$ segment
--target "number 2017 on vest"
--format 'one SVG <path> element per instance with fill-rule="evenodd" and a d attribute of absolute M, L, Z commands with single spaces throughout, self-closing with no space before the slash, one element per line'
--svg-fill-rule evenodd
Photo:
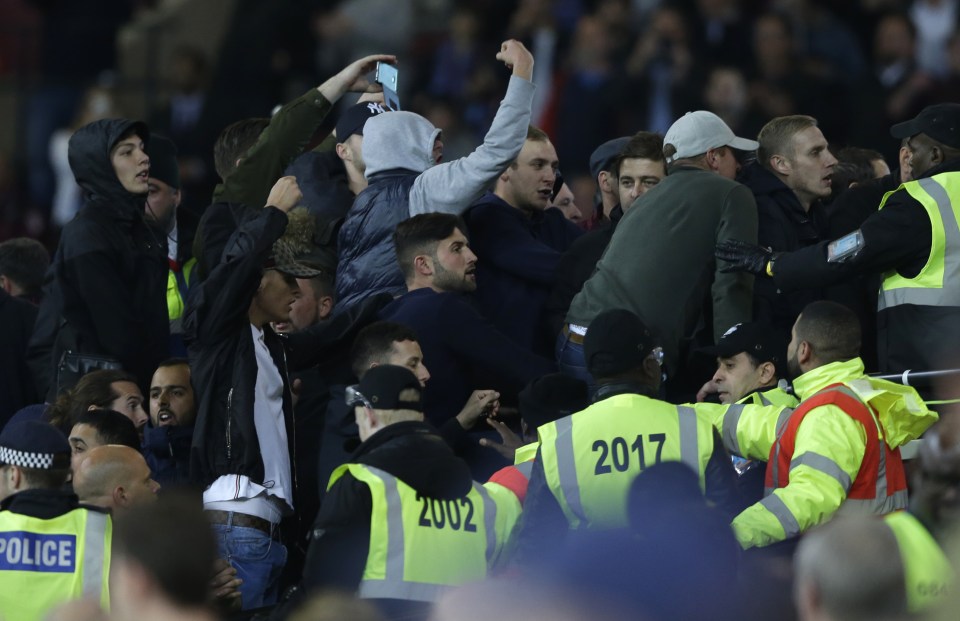
<path fill-rule="evenodd" d="M 604 440 L 596 440 L 592 446 L 592 452 L 599 453 L 595 469 L 595 475 L 610 474 L 614 469 L 619 472 L 625 472 L 630 469 L 631 453 L 636 453 L 640 470 L 648 466 L 645 458 L 649 455 L 645 450 L 644 443 L 652 451 L 652 444 L 656 445 L 653 461 L 650 465 L 661 463 L 662 452 L 666 437 L 665 433 L 648 434 L 646 438 L 638 433 L 633 443 L 628 445 L 627 440 L 621 437 L 615 437 L 609 443 Z"/>

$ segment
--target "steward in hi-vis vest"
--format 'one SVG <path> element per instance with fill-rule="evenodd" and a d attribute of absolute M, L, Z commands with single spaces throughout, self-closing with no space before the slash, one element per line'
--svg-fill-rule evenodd
<path fill-rule="evenodd" d="M 826 241 L 790 253 L 773 253 L 768 249 L 734 240 L 717 245 L 717 257 L 733 264 L 727 269 L 751 272 L 761 277 L 772 277 L 777 289 L 785 293 L 798 289 L 820 288 L 863 275 L 882 274 L 877 320 L 879 370 L 887 374 L 909 370 L 928 371 L 939 369 L 944 355 L 952 355 L 960 346 L 960 103 L 944 103 L 927 106 L 913 119 L 892 126 L 891 136 L 903 140 L 910 153 L 912 179 L 884 196 L 878 210 L 863 221 L 859 229 L 836 240 Z"/>
<path fill-rule="evenodd" d="M 98 601 L 105 610 L 109 609 L 109 578 L 112 525 L 109 514 L 94 508 L 79 505 L 75 495 L 61 490 L 70 470 L 70 447 L 62 433 L 48 423 L 28 421 L 8 425 L 0 436 L 0 619 L 7 621 L 41 621 L 53 607 L 64 602 L 85 597 Z"/>
<path fill-rule="evenodd" d="M 700 419 L 691 407 L 675 405 L 654 399 L 661 381 L 660 354 L 650 331 L 635 314 L 619 308 L 599 314 L 590 325 L 583 343 L 588 370 L 598 384 L 593 406 L 539 428 L 540 447 L 533 466 L 518 543 L 518 563 L 533 562 L 544 550 L 560 543 L 570 529 L 615 529 L 627 526 L 627 493 L 634 478 L 647 467 L 666 461 L 681 461 L 697 474 L 701 490 L 732 517 L 740 508 L 732 464 L 717 434 L 706 419 Z"/>
<path fill-rule="evenodd" d="M 485 578 L 489 567 L 496 563 L 519 517 L 520 503 L 511 491 L 497 487 L 486 488 L 472 481 L 469 468 L 423 419 L 420 384 L 408 368 L 382 364 L 367 371 L 359 385 L 347 388 L 347 404 L 354 408 L 362 442 L 346 464 L 334 471 L 313 529 L 300 591 L 307 594 L 323 588 L 339 588 L 376 601 L 388 614 L 423 615 L 431 603 L 450 587 Z"/>
<path fill-rule="evenodd" d="M 720 430 L 728 449 L 744 457 L 768 460 L 765 485 L 767 495 L 733 520 L 734 531 L 743 548 L 766 545 L 788 539 L 830 519 L 835 514 L 884 514 L 907 507 L 907 484 L 899 447 L 923 433 L 938 417 L 926 407 L 914 388 L 865 376 L 862 362 L 857 356 L 860 344 L 859 324 L 850 309 L 831 302 L 816 302 L 806 307 L 793 328 L 793 338 L 787 350 L 795 392 L 801 400 L 797 409 L 748 405 L 697 409 Z"/>
<path fill-rule="evenodd" d="M 527 443 L 514 450 L 513 463 L 492 474 L 485 486 L 499 486 L 509 489 L 522 504 L 525 500 L 534 461 L 539 448 L 539 440 L 536 431 L 539 427 L 584 409 L 589 405 L 587 382 L 561 373 L 552 373 L 531 381 L 518 395 L 518 402 L 521 418 L 522 441 Z M 502 436 L 506 433 L 501 425 L 496 425 Z M 508 456 L 501 445 L 500 452 Z"/>

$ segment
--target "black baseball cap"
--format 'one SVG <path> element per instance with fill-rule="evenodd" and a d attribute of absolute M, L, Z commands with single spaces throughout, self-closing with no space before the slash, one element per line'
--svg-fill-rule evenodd
<path fill-rule="evenodd" d="M 585 361 L 589 373 L 595 378 L 611 377 L 642 366 L 644 359 L 652 353 L 657 344 L 654 334 L 637 315 L 625 309 L 611 309 L 598 314 L 589 325 L 583 344 Z"/>
<path fill-rule="evenodd" d="M 775 366 L 778 377 L 786 377 L 786 339 L 770 324 L 759 322 L 749 323 L 739 323 L 728 329 L 714 346 L 704 348 L 699 351 L 707 355 L 722 358 L 730 358 L 742 353 L 748 353 L 760 363 L 771 361 Z"/>
<path fill-rule="evenodd" d="M 422 388 L 417 378 L 409 368 L 396 365 L 379 365 L 368 370 L 364 375 L 360 383 L 352 388 L 353 392 L 366 401 L 371 408 L 381 410 L 412 410 L 418 412 L 423 412 L 422 399 Z M 405 400 L 400 398 L 400 394 L 407 389 L 415 389 L 418 397 L 414 400 Z M 351 403 L 349 399 L 347 405 L 353 406 L 362 403 L 362 399 L 354 399 Z"/>
<path fill-rule="evenodd" d="M 594 182 L 596 182 L 598 176 L 601 171 L 610 171 L 615 161 L 620 155 L 624 148 L 630 140 L 630 136 L 613 139 L 603 143 L 594 150 L 589 159 L 589 166 Z"/>
<path fill-rule="evenodd" d="M 561 373 L 552 373 L 533 380 L 519 393 L 518 403 L 521 416 L 528 426 L 533 429 L 580 411 L 589 406 L 590 402 L 586 382 Z"/>
<path fill-rule="evenodd" d="M 922 133 L 939 142 L 949 147 L 960 148 L 960 104 L 954 103 L 942 103 L 928 106 L 913 119 L 893 125 L 890 130 L 891 137 L 901 139 L 908 138 Z"/>
<path fill-rule="evenodd" d="M 363 135 L 363 127 L 368 119 L 390 110 L 377 102 L 362 102 L 352 106 L 345 111 L 338 120 L 335 127 L 337 141 L 341 143 L 346 141 L 353 134 Z"/>
<path fill-rule="evenodd" d="M 10 465 L 26 468 L 46 470 L 68 468 L 70 464 L 70 445 L 62 432 L 49 423 L 32 420 L 9 423 L 0 434 L 0 465 Z"/>

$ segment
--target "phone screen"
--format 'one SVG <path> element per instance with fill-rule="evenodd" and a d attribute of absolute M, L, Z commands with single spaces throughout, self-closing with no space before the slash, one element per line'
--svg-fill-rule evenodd
<path fill-rule="evenodd" d="M 398 77 L 398 71 L 396 67 L 387 63 L 377 62 L 375 81 L 382 84 L 385 104 L 394 111 L 400 110 L 399 98 L 397 93 Z"/>

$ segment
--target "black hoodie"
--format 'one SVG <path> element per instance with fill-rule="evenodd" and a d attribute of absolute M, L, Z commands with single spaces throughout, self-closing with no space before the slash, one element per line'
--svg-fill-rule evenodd
<path fill-rule="evenodd" d="M 167 274 L 166 237 L 146 222 L 143 215 L 145 195 L 132 194 L 121 185 L 111 163 L 110 150 L 123 137 L 133 130 L 146 141 L 150 134 L 143 123 L 121 119 L 106 119 L 91 123 L 79 129 L 70 139 L 68 154 L 71 169 L 84 194 L 84 205 L 76 217 L 65 227 L 45 284 L 45 297 L 30 346 L 31 367 L 41 393 L 47 395 L 56 382 L 56 369 L 63 351 L 114 358 L 129 372 L 134 373 L 141 388 L 147 388 L 156 365 L 168 356 L 168 322 L 165 296 Z"/>

